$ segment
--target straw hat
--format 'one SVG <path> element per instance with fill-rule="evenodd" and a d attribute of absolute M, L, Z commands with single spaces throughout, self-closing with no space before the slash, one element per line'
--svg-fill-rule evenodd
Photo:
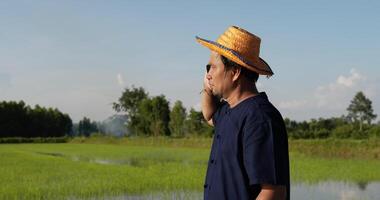
<path fill-rule="evenodd" d="M 261 39 L 257 36 L 243 29 L 236 26 L 230 26 L 217 40 L 216 42 L 200 38 L 201 37 L 196 36 L 196 40 L 202 45 L 206 47 L 247 68 L 260 74 L 270 76 L 274 74 L 269 66 L 263 59 L 259 57 Z"/>

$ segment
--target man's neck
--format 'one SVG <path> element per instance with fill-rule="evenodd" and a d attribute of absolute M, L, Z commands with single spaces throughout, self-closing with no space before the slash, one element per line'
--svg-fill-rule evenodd
<path fill-rule="evenodd" d="M 255 85 L 256 84 L 250 84 L 248 85 L 240 85 L 235 88 L 225 100 L 227 101 L 230 106 L 230 108 L 232 108 L 239 104 L 242 101 L 250 97 L 255 96 L 259 93 Z"/>

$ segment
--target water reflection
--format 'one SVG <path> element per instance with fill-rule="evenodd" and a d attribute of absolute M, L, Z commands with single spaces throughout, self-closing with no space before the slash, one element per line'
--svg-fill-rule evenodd
<path fill-rule="evenodd" d="M 92 198 L 91 200 L 105 199 L 112 200 L 196 200 L 200 199 L 199 200 L 203 199 L 203 192 L 187 191 L 178 191 L 174 192 L 168 192 L 154 193 L 142 195 L 127 195 L 112 197 Z"/>
<path fill-rule="evenodd" d="M 365 200 L 380 199 L 380 182 L 374 182 L 370 183 L 364 182 L 355 183 L 339 182 L 329 181 L 331 182 L 322 182 L 314 184 L 302 183 L 295 183 L 291 184 L 291 199 L 296 200 L 358 200 L 356 199 Z M 113 197 L 91 198 L 94 199 L 128 200 L 177 200 L 188 199 L 190 200 L 203 199 L 203 192 L 185 191 L 177 191 L 175 192 L 168 192 L 154 193 L 142 195 L 126 195 Z"/>
<path fill-rule="evenodd" d="M 370 183 L 364 182 L 355 183 L 339 182 L 322 182 L 315 184 L 304 184 L 306 183 L 292 184 L 291 192 L 292 199 L 308 199 L 313 200 L 311 199 L 325 200 L 336 199 L 340 200 L 367 199 L 380 199 L 380 182 L 374 182 Z"/>

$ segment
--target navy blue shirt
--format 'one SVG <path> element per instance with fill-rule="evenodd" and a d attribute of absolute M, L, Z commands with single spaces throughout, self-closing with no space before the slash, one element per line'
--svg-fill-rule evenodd
<path fill-rule="evenodd" d="M 290 199 L 289 159 L 287 134 L 284 122 L 282 117 L 278 110 L 270 103 L 265 92 L 260 92 L 258 95 L 245 99 L 232 108 L 230 108 L 228 103 L 224 102 L 219 105 L 212 118 L 214 124 L 215 130 L 204 186 L 204 200 L 222 200 L 226 199 L 233 200 L 255 199 L 261 190 L 260 184 L 282 185 L 286 185 L 287 189 L 287 199 Z"/>

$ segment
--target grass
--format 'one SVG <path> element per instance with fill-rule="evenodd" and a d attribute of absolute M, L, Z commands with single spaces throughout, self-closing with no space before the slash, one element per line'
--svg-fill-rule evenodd
<path fill-rule="evenodd" d="M 164 137 L 165 136 L 157 137 L 124 137 L 120 138 L 107 136 L 96 136 L 94 137 L 87 137 L 89 138 L 81 137 L 77 137 L 70 140 L 70 143 L 74 143 L 99 144 L 114 144 L 132 146 L 145 146 L 168 147 L 175 147 L 204 148 L 210 148 L 212 143 L 211 138 L 203 137 L 188 137 L 184 138 Z"/>
<path fill-rule="evenodd" d="M 205 175 L 211 140 L 206 138 L 171 139 L 165 138 L 138 138 L 126 139 L 104 138 L 94 138 L 84 139 L 76 138 L 69 143 L 57 144 L 0 144 L 0 199 L 35 199 L 100 198 L 112 196 L 134 195 L 158 193 L 166 193 L 170 194 L 174 191 L 182 191 L 190 196 L 194 191 L 201 192 Z M 360 182 L 380 181 L 380 160 L 374 157 L 377 153 L 379 147 L 372 141 L 357 142 L 351 141 L 342 142 L 326 141 L 304 141 L 298 140 L 289 142 L 290 151 L 291 174 L 292 182 L 314 182 L 330 180 Z M 339 152 L 347 149 L 350 153 Z M 361 155 L 366 152 L 371 156 Z M 332 149 L 335 153 L 329 153 Z"/>
<path fill-rule="evenodd" d="M 379 160 L 380 156 L 380 139 L 367 139 L 363 140 L 347 139 L 334 139 L 331 138 L 327 139 L 305 140 L 289 140 L 289 148 L 291 152 L 298 152 L 308 156 L 316 157 L 331 158 L 353 159 L 370 160 Z"/>
<path fill-rule="evenodd" d="M 363 140 L 351 139 L 339 139 L 330 138 L 326 139 L 296 139 L 298 140 L 290 139 L 289 142 L 289 152 L 297 152 L 314 157 L 332 158 L 355 159 L 380 159 L 380 139 L 367 139 Z M 181 138 L 163 137 L 134 137 L 126 138 L 104 137 L 92 137 L 86 138 L 82 137 L 78 137 L 70 140 L 70 143 L 102 144 L 113 144 L 133 146 L 139 146 L 178 147 L 201 148 L 209 149 L 212 142 L 210 138 L 196 137 Z"/>
<path fill-rule="evenodd" d="M 366 183 L 374 181 L 380 181 L 380 160 L 350 159 L 334 158 L 324 158 L 312 157 L 297 153 L 292 152 L 290 155 L 291 178 L 292 182 L 299 182 L 314 183 L 324 181 L 339 181 L 361 183 Z"/>
<path fill-rule="evenodd" d="M 74 197 L 83 198 L 96 196 L 100 197 L 106 195 L 114 196 L 126 194 L 141 194 L 154 191 L 172 191 L 184 189 L 189 190 L 201 190 L 206 162 L 207 151 L 196 149 L 179 149 L 152 147 L 129 147 L 118 145 L 86 144 L 22 144 L 14 145 L 0 145 L 0 158 L 1 162 L 0 169 L 0 199 L 46 199 Z"/>

